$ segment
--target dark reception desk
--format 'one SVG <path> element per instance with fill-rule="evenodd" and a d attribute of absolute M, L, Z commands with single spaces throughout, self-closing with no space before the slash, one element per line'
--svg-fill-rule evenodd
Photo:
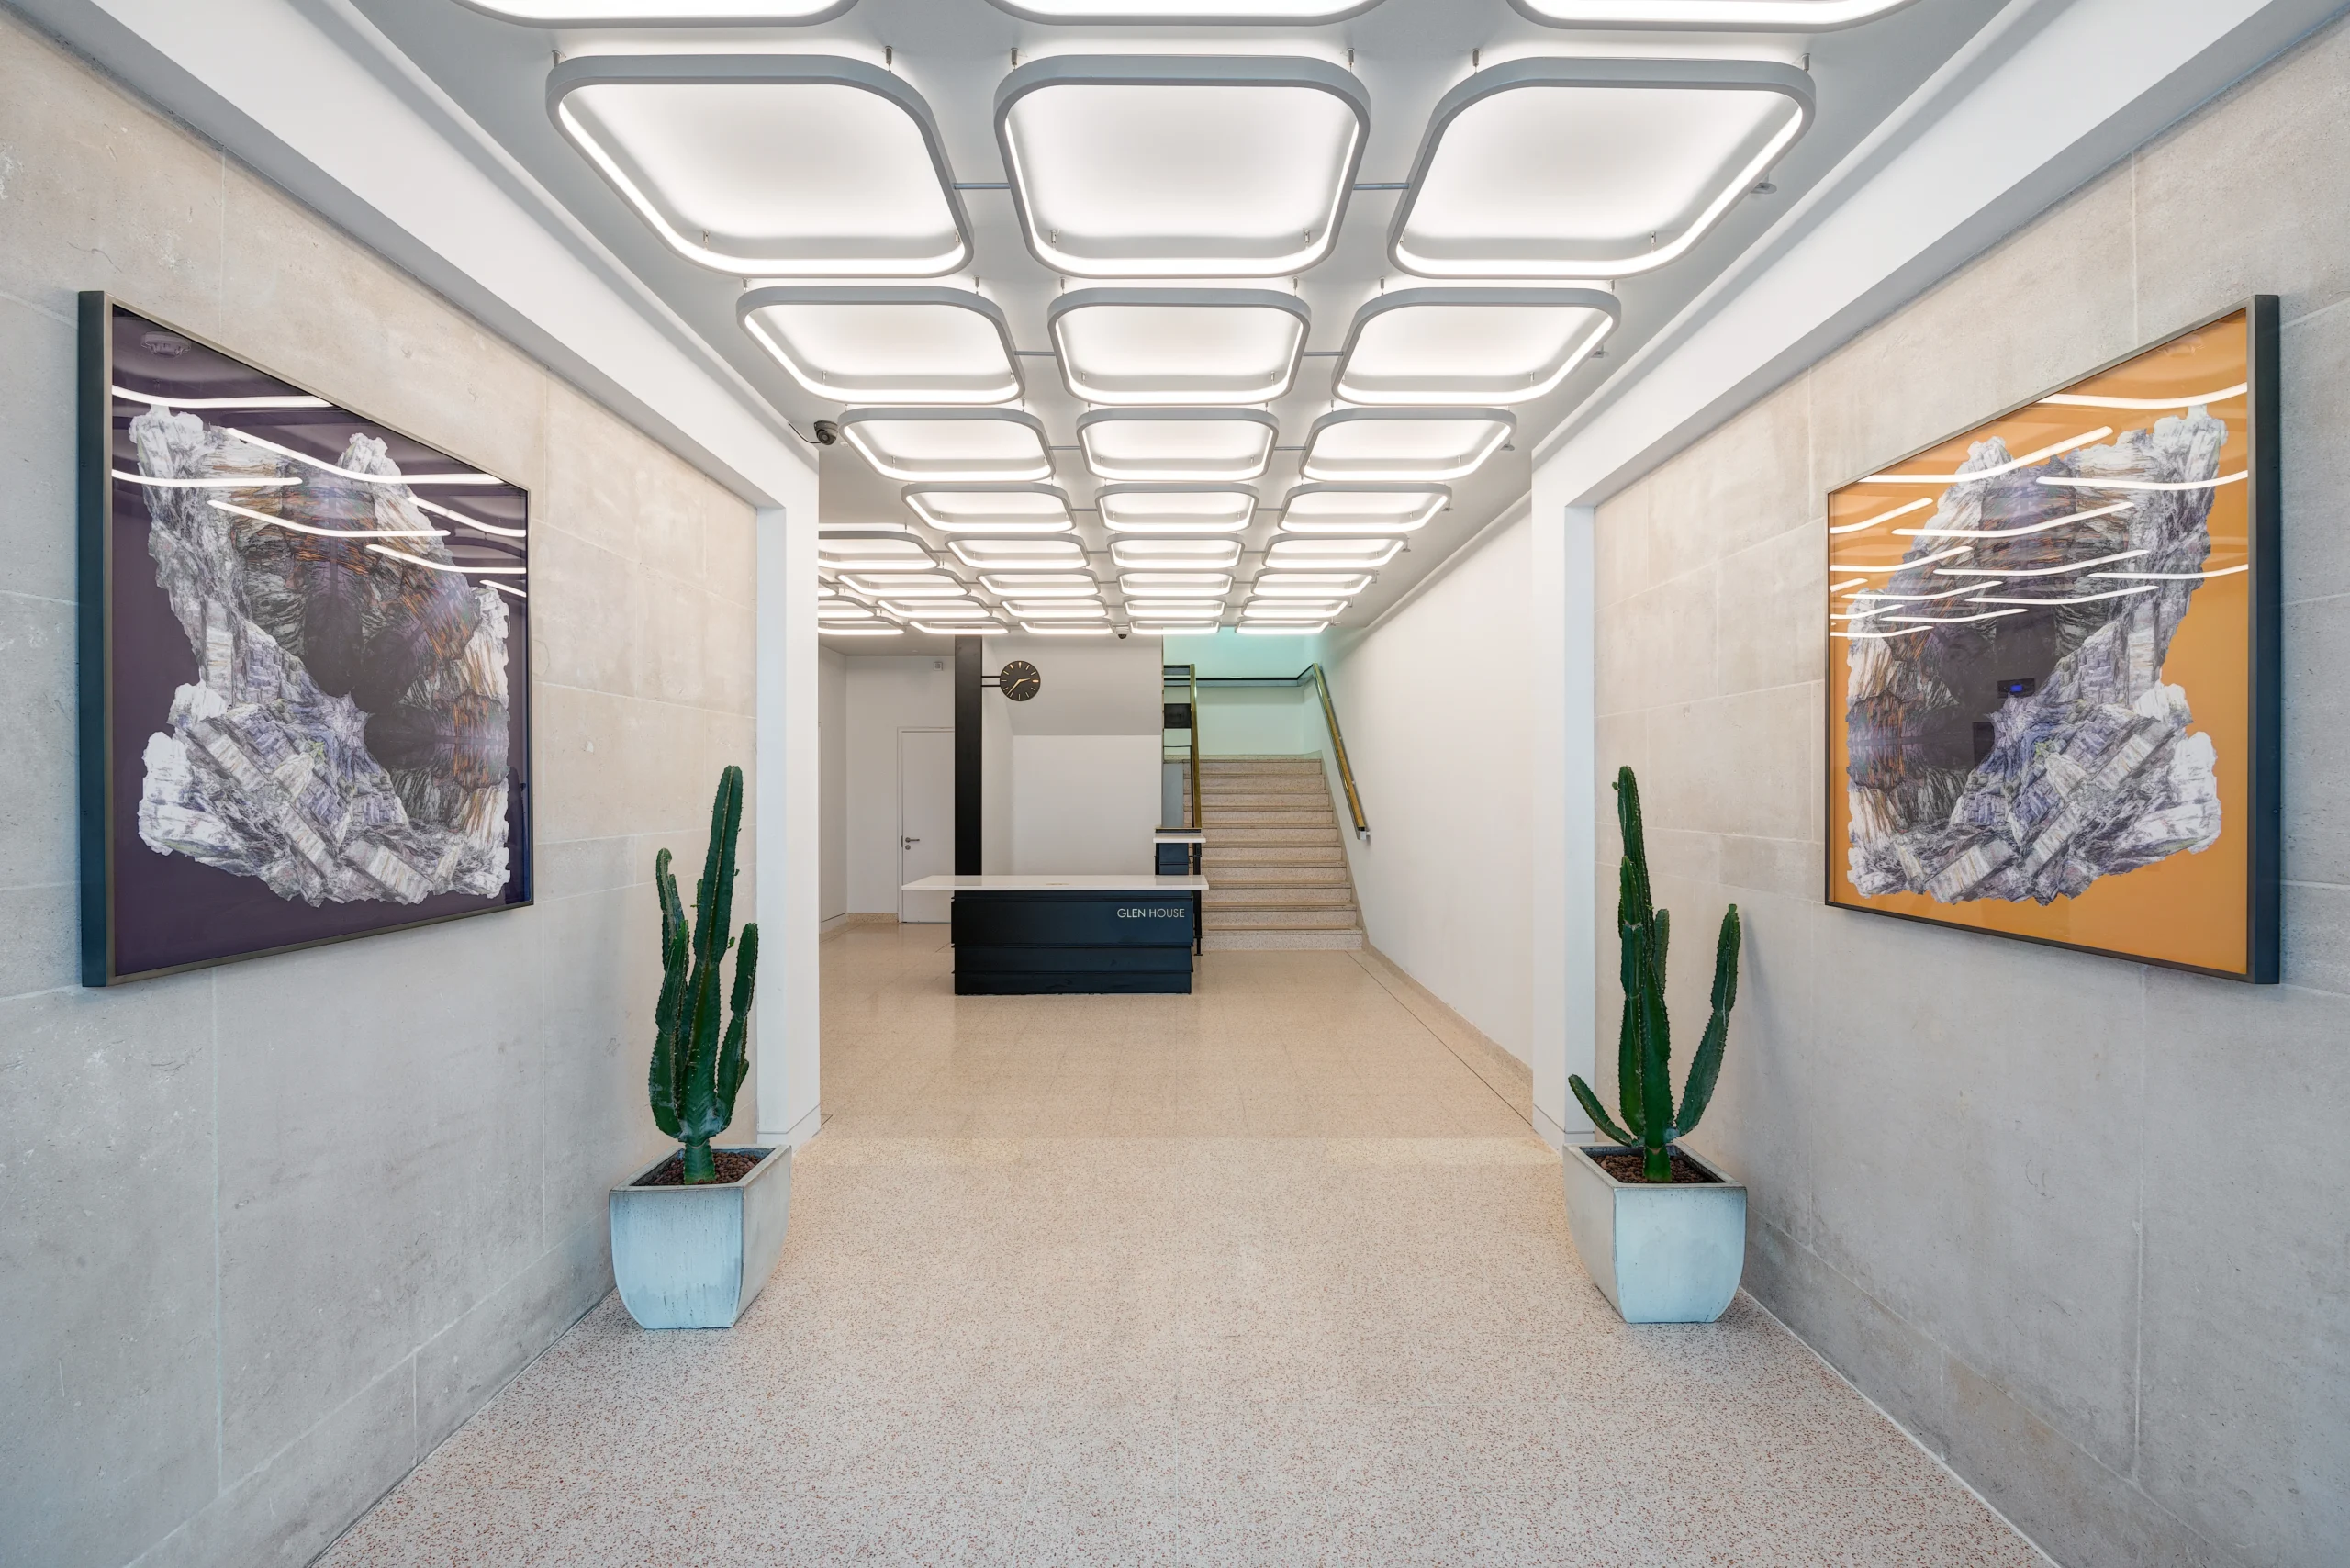
<path fill-rule="evenodd" d="M 932 876 L 905 885 L 905 891 L 952 893 L 951 938 L 955 947 L 955 992 L 959 995 L 1062 993 L 1190 993 L 1200 924 L 1200 899 L 1210 884 L 1202 876 L 1047 875 Z"/>

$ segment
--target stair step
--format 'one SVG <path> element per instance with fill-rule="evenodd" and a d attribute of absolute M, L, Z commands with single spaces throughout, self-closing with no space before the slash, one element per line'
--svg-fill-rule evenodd
<path fill-rule="evenodd" d="M 1221 854 L 1224 850 L 1272 846 L 1296 847 L 1312 846 L 1340 855 L 1334 826 L 1326 823 L 1321 826 L 1259 825 L 1245 823 L 1227 823 L 1215 826 L 1212 831 L 1210 854 Z"/>
<path fill-rule="evenodd" d="M 1318 756 L 1290 759 L 1268 758 L 1256 760 L 1202 758 L 1201 768 L 1202 781 L 1215 778 L 1251 777 L 1322 777 L 1326 769 Z"/>
<path fill-rule="evenodd" d="M 1345 867 L 1344 850 L 1329 843 L 1328 835 L 1316 835 L 1303 843 L 1285 842 L 1209 846 L 1203 864 L 1213 872 L 1279 867 L 1289 868 L 1338 868 Z"/>
<path fill-rule="evenodd" d="M 1203 812 L 1259 808 L 1288 809 L 1314 806 L 1326 807 L 1329 803 L 1326 792 L 1317 789 L 1313 790 L 1227 792 L 1202 791 L 1201 807 Z"/>
<path fill-rule="evenodd" d="M 1210 879 L 1216 888 L 1235 888 L 1348 885 L 1347 868 L 1341 864 L 1269 864 L 1242 862 L 1223 864 L 1214 868 Z"/>
<path fill-rule="evenodd" d="M 1334 820 L 1328 812 L 1258 810 L 1248 812 L 1237 812 L 1222 816 L 1211 816 L 1205 823 L 1205 832 L 1215 834 L 1237 828 L 1270 828 L 1274 827 L 1315 828 L 1326 833 L 1333 831 Z"/>
<path fill-rule="evenodd" d="M 1288 931 L 1203 932 L 1201 945 L 1203 951 L 1282 950 L 1359 950 L 1366 946 L 1363 934 L 1360 929 L 1349 931 Z"/>
<path fill-rule="evenodd" d="M 1359 930 L 1360 923 L 1354 909 L 1350 905 L 1337 909 L 1257 909 L 1203 912 L 1207 916 L 1203 926 L 1208 932 L 1229 932 L 1257 930 Z"/>
<path fill-rule="evenodd" d="M 1343 885 L 1328 887 L 1283 886 L 1266 888 L 1234 887 L 1211 880 L 1211 888 L 1203 896 L 1203 909 L 1219 913 L 1240 910 L 1354 909 L 1351 889 Z"/>

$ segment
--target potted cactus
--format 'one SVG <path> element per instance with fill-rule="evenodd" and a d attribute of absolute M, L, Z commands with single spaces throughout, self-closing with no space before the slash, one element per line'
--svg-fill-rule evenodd
<path fill-rule="evenodd" d="M 732 905 L 744 796 L 743 770 L 731 765 L 722 771 L 713 805 L 710 840 L 690 926 L 680 901 L 668 848 L 658 851 L 655 879 L 660 905 L 663 970 L 649 1079 L 650 1107 L 658 1128 L 680 1145 L 610 1193 L 612 1268 L 623 1305 L 646 1328 L 730 1327 L 755 1299 L 780 1256 L 789 1212 L 789 1150 L 755 1147 L 713 1148 L 711 1142 L 732 1123 L 738 1091 L 747 1072 L 748 1026 L 755 983 L 759 928 L 744 925 L 730 994 L 722 971 L 732 949 Z"/>
<path fill-rule="evenodd" d="M 1628 766 L 1615 782 L 1624 852 L 1619 867 L 1622 1007 L 1618 1052 L 1618 1122 L 1579 1074 L 1569 1084 L 1595 1127 L 1613 1144 L 1569 1148 L 1564 1154 L 1566 1200 L 1573 1241 L 1592 1279 L 1628 1322 L 1711 1322 L 1733 1299 L 1742 1271 L 1747 1193 L 1676 1143 L 1697 1126 L 1716 1086 L 1734 1002 L 1742 931 L 1737 905 L 1728 907 L 1718 931 L 1711 992 L 1712 1011 L 1676 1104 L 1672 1087 L 1670 1025 L 1665 995 L 1670 912 L 1653 908 L 1637 779 Z"/>

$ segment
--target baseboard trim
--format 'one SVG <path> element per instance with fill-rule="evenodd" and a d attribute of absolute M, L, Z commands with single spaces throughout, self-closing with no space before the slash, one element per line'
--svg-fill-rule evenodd
<path fill-rule="evenodd" d="M 1530 1067 L 1490 1037 L 1368 941 L 1356 953 L 1357 961 L 1531 1126 L 1535 1126 Z"/>

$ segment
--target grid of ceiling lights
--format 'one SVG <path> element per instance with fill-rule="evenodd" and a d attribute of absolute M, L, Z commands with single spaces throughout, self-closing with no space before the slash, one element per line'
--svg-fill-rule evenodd
<path fill-rule="evenodd" d="M 994 95 L 994 130 L 1008 198 L 1035 261 L 1068 282 L 1046 314 L 1047 344 L 1022 351 L 1002 310 L 978 286 L 974 230 L 931 110 L 912 84 L 879 64 L 819 53 L 576 54 L 554 67 L 547 103 L 560 130 L 669 247 L 703 267 L 748 280 L 736 308 L 741 328 L 806 391 L 838 407 L 839 437 L 902 491 L 903 523 L 823 531 L 822 628 L 832 633 L 1308 633 L 1332 623 L 1514 432 L 1512 408 L 1549 393 L 1601 344 L 1618 319 L 1613 281 L 1670 264 L 1697 242 L 1806 129 L 1813 111 L 1810 78 L 1789 65 L 1752 59 L 1532 56 L 1476 70 L 1442 98 L 1424 131 L 1386 238 L 1387 262 L 1402 276 L 1331 329 L 1312 319 L 1294 281 L 1330 256 L 1345 224 L 1373 107 L 1361 81 L 1328 59 L 1268 54 L 1052 54 L 1012 66 Z M 1563 27 L 1818 28 L 1864 20 L 1905 0 L 1513 0 L 1528 17 Z M 855 0 L 464 0 L 481 10 L 539 24 L 823 21 Z M 1335 21 L 1379 0 L 994 0 L 1029 20 L 1096 24 Z M 1046 359 L 1085 412 L 1058 432 L 1027 409 L 1030 367 Z M 1270 405 L 1326 368 L 1330 409 L 1303 430 L 1283 429 Z M 1298 482 L 1278 493 L 1259 490 L 1277 453 L 1296 454 Z"/>

